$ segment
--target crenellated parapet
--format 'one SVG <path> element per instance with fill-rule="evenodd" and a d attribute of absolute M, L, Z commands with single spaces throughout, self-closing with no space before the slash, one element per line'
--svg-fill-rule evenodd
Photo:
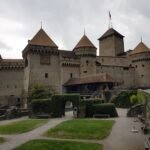
<path fill-rule="evenodd" d="M 17 70 L 24 69 L 24 60 L 22 59 L 2 59 L 0 62 L 0 70 Z"/>
<path fill-rule="evenodd" d="M 23 57 L 24 57 L 30 52 L 34 53 L 35 54 L 46 54 L 57 55 L 58 57 L 59 53 L 58 49 L 57 49 L 54 47 L 45 46 L 35 45 L 27 45 L 23 51 Z"/>

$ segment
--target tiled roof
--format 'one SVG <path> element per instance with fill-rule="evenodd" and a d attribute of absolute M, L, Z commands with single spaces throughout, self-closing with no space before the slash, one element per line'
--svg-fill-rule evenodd
<path fill-rule="evenodd" d="M 87 47 L 90 48 L 96 48 L 94 45 L 89 39 L 86 35 L 84 35 L 77 44 L 74 49 Z"/>
<path fill-rule="evenodd" d="M 46 46 L 53 47 L 57 48 L 58 47 L 54 42 L 47 34 L 42 28 L 37 32 L 37 34 L 31 39 L 33 40 L 29 40 L 29 44 L 34 45 Z"/>
<path fill-rule="evenodd" d="M 100 40 L 109 36 L 113 35 L 117 35 L 121 37 L 125 37 L 124 36 L 114 29 L 112 28 L 108 29 L 98 40 Z"/>
<path fill-rule="evenodd" d="M 134 54 L 146 52 L 150 52 L 150 50 L 148 46 L 146 45 L 141 41 L 135 48 L 131 53 L 131 55 Z"/>
<path fill-rule="evenodd" d="M 59 54 L 60 53 L 62 57 L 67 58 L 76 58 L 77 57 L 73 51 L 59 50 Z"/>
<path fill-rule="evenodd" d="M 96 83 L 105 83 L 109 82 L 114 83 L 115 81 L 111 76 L 105 73 L 106 74 L 103 74 L 95 76 L 84 77 L 78 78 L 72 78 L 67 81 L 64 85 L 64 86 L 77 85 L 85 84 Z"/>

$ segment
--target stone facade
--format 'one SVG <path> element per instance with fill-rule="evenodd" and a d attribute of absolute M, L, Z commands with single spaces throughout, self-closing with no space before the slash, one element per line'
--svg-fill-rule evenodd
<path fill-rule="evenodd" d="M 8 97 L 13 95 L 19 98 L 23 98 L 23 95 L 27 96 L 30 88 L 35 85 L 39 84 L 40 85 L 49 86 L 53 89 L 58 93 L 62 93 L 67 92 L 66 86 L 73 89 L 80 85 L 80 89 L 84 87 L 81 85 L 87 85 L 87 87 L 95 89 L 94 85 L 98 86 L 103 84 L 102 88 L 104 87 L 113 85 L 113 88 L 124 89 L 146 88 L 150 88 L 150 50 L 142 41 L 134 50 L 127 52 L 124 51 L 124 45 L 123 36 L 114 29 L 111 28 L 103 34 L 99 39 L 99 52 L 100 56 L 96 56 L 97 49 L 92 43 L 86 35 L 84 35 L 75 47 L 71 51 L 63 50 L 58 49 L 58 47 L 50 37 L 46 33 L 43 29 L 40 29 L 36 35 L 28 42 L 28 44 L 23 51 L 23 60 L 11 60 L 3 59 L 0 55 L 0 101 L 3 103 L 8 101 Z M 66 84 L 69 80 L 69 85 Z M 82 83 L 78 82 L 79 79 Z"/>

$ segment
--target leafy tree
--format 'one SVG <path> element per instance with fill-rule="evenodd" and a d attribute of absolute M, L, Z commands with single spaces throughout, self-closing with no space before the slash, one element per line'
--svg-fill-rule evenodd
<path fill-rule="evenodd" d="M 29 91 L 29 98 L 32 99 L 44 99 L 49 98 L 56 92 L 50 87 L 49 87 L 41 85 L 34 85 Z"/>
<path fill-rule="evenodd" d="M 138 99 L 137 95 L 131 95 L 130 98 L 130 102 L 134 105 L 138 103 Z"/>

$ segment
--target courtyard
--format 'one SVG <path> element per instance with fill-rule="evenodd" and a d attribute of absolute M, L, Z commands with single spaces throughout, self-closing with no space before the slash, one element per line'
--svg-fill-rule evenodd
<path fill-rule="evenodd" d="M 27 130 L 26 132 L 18 134 L 19 133 L 7 134 L 1 133 L 0 136 L 4 138 L 5 142 L 0 145 L 0 149 L 9 150 L 15 149 L 18 150 L 30 150 L 29 147 L 32 148 L 31 150 L 37 149 L 37 145 L 40 149 L 40 146 L 44 148 L 41 150 L 52 149 L 60 149 L 60 145 L 64 145 L 64 147 L 61 147 L 62 150 L 66 148 L 71 149 L 76 148 L 74 149 L 100 150 L 101 150 L 103 146 L 103 150 L 121 150 L 119 149 L 126 150 L 144 150 L 144 136 L 140 130 L 141 124 L 138 122 L 134 122 L 132 118 L 127 118 L 126 115 L 127 109 L 117 109 L 119 116 L 118 118 L 108 119 L 102 120 L 104 119 L 85 119 L 85 121 L 76 119 L 72 120 L 72 112 L 68 112 L 64 118 L 57 118 L 53 119 L 45 120 L 39 125 L 40 119 L 36 127 L 31 130 Z M 18 119 L 7 121 L 1 121 L 2 126 L 10 123 L 14 125 L 14 123 L 27 120 L 27 118 Z M 111 124 L 104 127 L 110 130 L 110 135 L 108 132 L 100 133 L 104 129 L 103 123 L 106 123 L 107 121 L 108 125 L 111 121 Z M 93 126 L 93 130 L 88 129 L 88 121 L 94 121 L 91 125 L 90 123 L 89 126 Z M 136 133 L 131 132 L 133 126 L 140 131 Z M 100 126 L 96 126 L 95 121 L 100 122 L 104 121 Z M 96 137 L 90 137 L 90 133 L 92 135 L 96 135 Z M 97 131 L 99 132 L 94 132 L 94 127 Z M 80 133 L 77 132 L 77 129 L 82 132 Z M 68 128 L 70 129 L 66 128 L 68 123 Z M 85 128 L 80 127 L 85 126 Z M 84 134 L 84 132 L 87 133 L 88 134 Z M 50 147 L 47 145 L 51 145 Z M 87 129 L 86 127 L 87 123 Z M 102 137 L 99 136 L 102 135 Z M 73 120 L 73 125 L 72 123 Z M 112 126 L 112 131 L 111 129 Z M 63 128 L 63 133 L 62 131 Z M 66 135 L 67 132 L 67 137 Z M 69 132 L 69 137 L 68 135 Z"/>

